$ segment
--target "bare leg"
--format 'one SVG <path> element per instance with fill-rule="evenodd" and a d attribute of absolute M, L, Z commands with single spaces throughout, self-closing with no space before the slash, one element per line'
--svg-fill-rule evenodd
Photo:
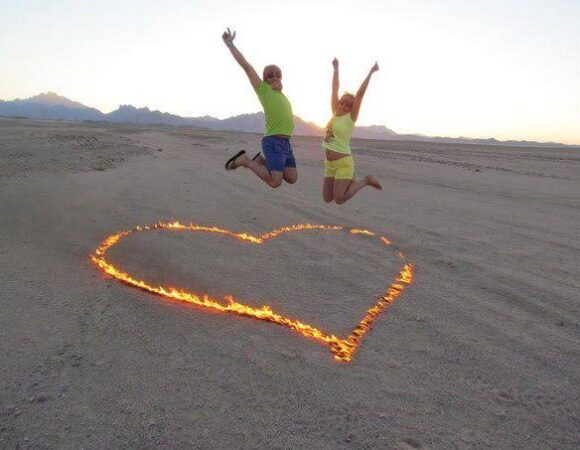
<path fill-rule="evenodd" d="M 285 167 L 283 171 L 283 180 L 290 184 L 296 183 L 298 177 L 297 173 L 297 169 L 293 167 Z M 263 166 L 266 166 L 266 160 L 260 153 L 254 157 L 253 161 Z"/>
<path fill-rule="evenodd" d="M 324 178 L 323 187 L 323 198 L 325 202 L 332 202 L 334 199 L 334 178 L 332 177 L 326 177 Z"/>
<path fill-rule="evenodd" d="M 283 178 L 287 183 L 292 184 L 296 183 L 298 177 L 297 173 L 297 169 L 294 167 L 285 167 L 283 171 Z"/>
<path fill-rule="evenodd" d="M 382 187 L 375 178 L 368 174 L 362 181 L 350 180 L 335 180 L 334 187 L 334 198 L 337 204 L 342 204 L 353 197 L 357 193 L 366 186 L 370 186 L 381 191 Z"/>
<path fill-rule="evenodd" d="M 378 190 L 382 190 L 382 188 L 381 184 L 370 174 L 365 177 L 365 181 L 368 183 L 366 184 Z"/>
<path fill-rule="evenodd" d="M 282 172 L 278 171 L 274 171 L 270 172 L 265 166 L 256 161 L 254 161 L 249 158 L 244 154 L 243 154 L 234 161 L 234 167 L 245 167 L 253 171 L 256 175 L 270 186 L 274 188 L 279 187 L 282 183 Z"/>
<path fill-rule="evenodd" d="M 266 161 L 264 157 L 263 157 L 261 153 L 257 155 L 253 160 L 258 163 L 264 166 L 266 166 Z"/>

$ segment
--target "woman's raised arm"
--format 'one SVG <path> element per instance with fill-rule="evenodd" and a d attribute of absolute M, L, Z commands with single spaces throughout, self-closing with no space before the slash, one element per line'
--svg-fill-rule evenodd
<path fill-rule="evenodd" d="M 369 72 L 369 73 L 361 85 L 355 97 L 354 103 L 351 112 L 351 116 L 354 122 L 357 120 L 359 114 L 361 103 L 373 73 L 379 70 L 378 63 L 375 63 Z"/>
<path fill-rule="evenodd" d="M 333 68 L 332 90 L 331 99 L 331 107 L 333 114 L 336 114 L 338 107 L 338 100 L 339 78 L 339 63 L 336 57 L 332 60 Z"/>

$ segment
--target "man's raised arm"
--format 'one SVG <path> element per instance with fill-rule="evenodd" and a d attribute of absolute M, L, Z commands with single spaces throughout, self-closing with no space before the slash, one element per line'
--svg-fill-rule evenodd
<path fill-rule="evenodd" d="M 256 89 L 262 81 L 251 64 L 248 62 L 242 54 L 236 47 L 233 42 L 236 36 L 235 30 L 233 34 L 228 27 L 227 30 L 223 33 L 222 38 L 227 47 L 228 47 L 234 58 L 239 64 L 243 68 L 247 75 L 253 88 Z"/>

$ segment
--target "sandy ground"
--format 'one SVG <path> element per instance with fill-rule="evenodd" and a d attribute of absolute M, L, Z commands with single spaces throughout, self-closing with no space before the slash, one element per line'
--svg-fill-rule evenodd
<path fill-rule="evenodd" d="M 401 448 L 578 448 L 580 444 L 580 241 L 580 154 L 579 150 L 364 141 L 354 143 L 358 175 L 372 172 L 383 183 L 384 191 L 365 190 L 343 207 L 321 202 L 321 153 L 318 139 L 294 138 L 300 181 L 273 192 L 243 169 L 225 173 L 222 163 L 238 148 L 258 149 L 260 136 L 177 128 L 65 123 L 2 119 L 0 129 L 0 448 Z M 160 220 L 181 220 L 259 234 L 282 225 L 307 222 L 366 227 L 388 235 L 395 245 L 380 250 L 363 239 L 299 233 L 249 251 L 239 243 L 213 236 L 158 232 L 130 237 L 111 251 L 111 259 L 129 271 L 154 282 L 239 296 L 251 304 L 269 303 L 274 308 L 341 335 L 350 330 L 398 268 L 396 250 L 404 251 L 415 264 L 415 282 L 377 321 L 351 364 L 336 363 L 328 349 L 276 325 L 169 302 L 107 278 L 92 266 L 88 256 L 107 234 Z"/>

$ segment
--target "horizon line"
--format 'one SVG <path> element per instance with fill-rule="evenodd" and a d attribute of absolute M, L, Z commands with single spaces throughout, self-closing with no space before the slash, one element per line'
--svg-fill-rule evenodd
<path fill-rule="evenodd" d="M 480 137 L 454 136 L 428 135 L 417 132 L 407 133 L 400 133 L 395 131 L 383 124 L 373 124 L 369 125 L 356 125 L 356 128 L 382 127 L 402 137 L 409 136 L 415 136 L 419 138 L 434 139 L 455 139 L 495 141 L 499 143 L 504 143 L 508 144 L 512 142 L 553 145 L 564 147 L 580 148 L 580 143 L 575 143 L 567 144 L 555 141 L 537 141 L 526 139 L 521 139 L 511 138 L 503 140 L 492 137 Z M 32 96 L 27 98 L 15 98 L 11 100 L 0 100 L 5 102 L 24 101 L 43 95 L 48 95 L 52 94 L 58 97 L 63 98 L 71 102 L 79 104 L 88 109 L 93 109 L 104 115 L 108 115 L 120 109 L 124 106 L 128 106 L 140 110 L 146 110 L 163 114 L 167 114 L 184 119 L 196 119 L 209 118 L 222 121 L 238 117 L 244 115 L 265 114 L 261 111 L 243 113 L 222 118 L 206 114 L 199 116 L 185 116 L 158 109 L 152 109 L 148 106 L 137 107 L 129 103 L 119 103 L 118 107 L 106 113 L 96 107 L 88 106 L 81 102 L 74 100 L 50 90 Z M 312 121 L 308 121 L 299 116 L 294 113 L 294 117 L 299 119 L 305 123 L 314 126 L 322 131 L 325 126 L 321 126 Z M 63 105 L 49 105 L 36 103 L 43 106 L 60 106 L 71 109 L 82 109 Z M 39 120 L 72 121 L 65 119 L 35 119 Z M 165 124 L 159 123 L 161 125 L 184 126 L 184 125 Z M 0 116 L 7 118 L 20 118 L 12 116 Z M 33 120 L 36 118 L 26 117 Z M 387 139 L 377 139 L 380 140 L 389 140 Z"/>

